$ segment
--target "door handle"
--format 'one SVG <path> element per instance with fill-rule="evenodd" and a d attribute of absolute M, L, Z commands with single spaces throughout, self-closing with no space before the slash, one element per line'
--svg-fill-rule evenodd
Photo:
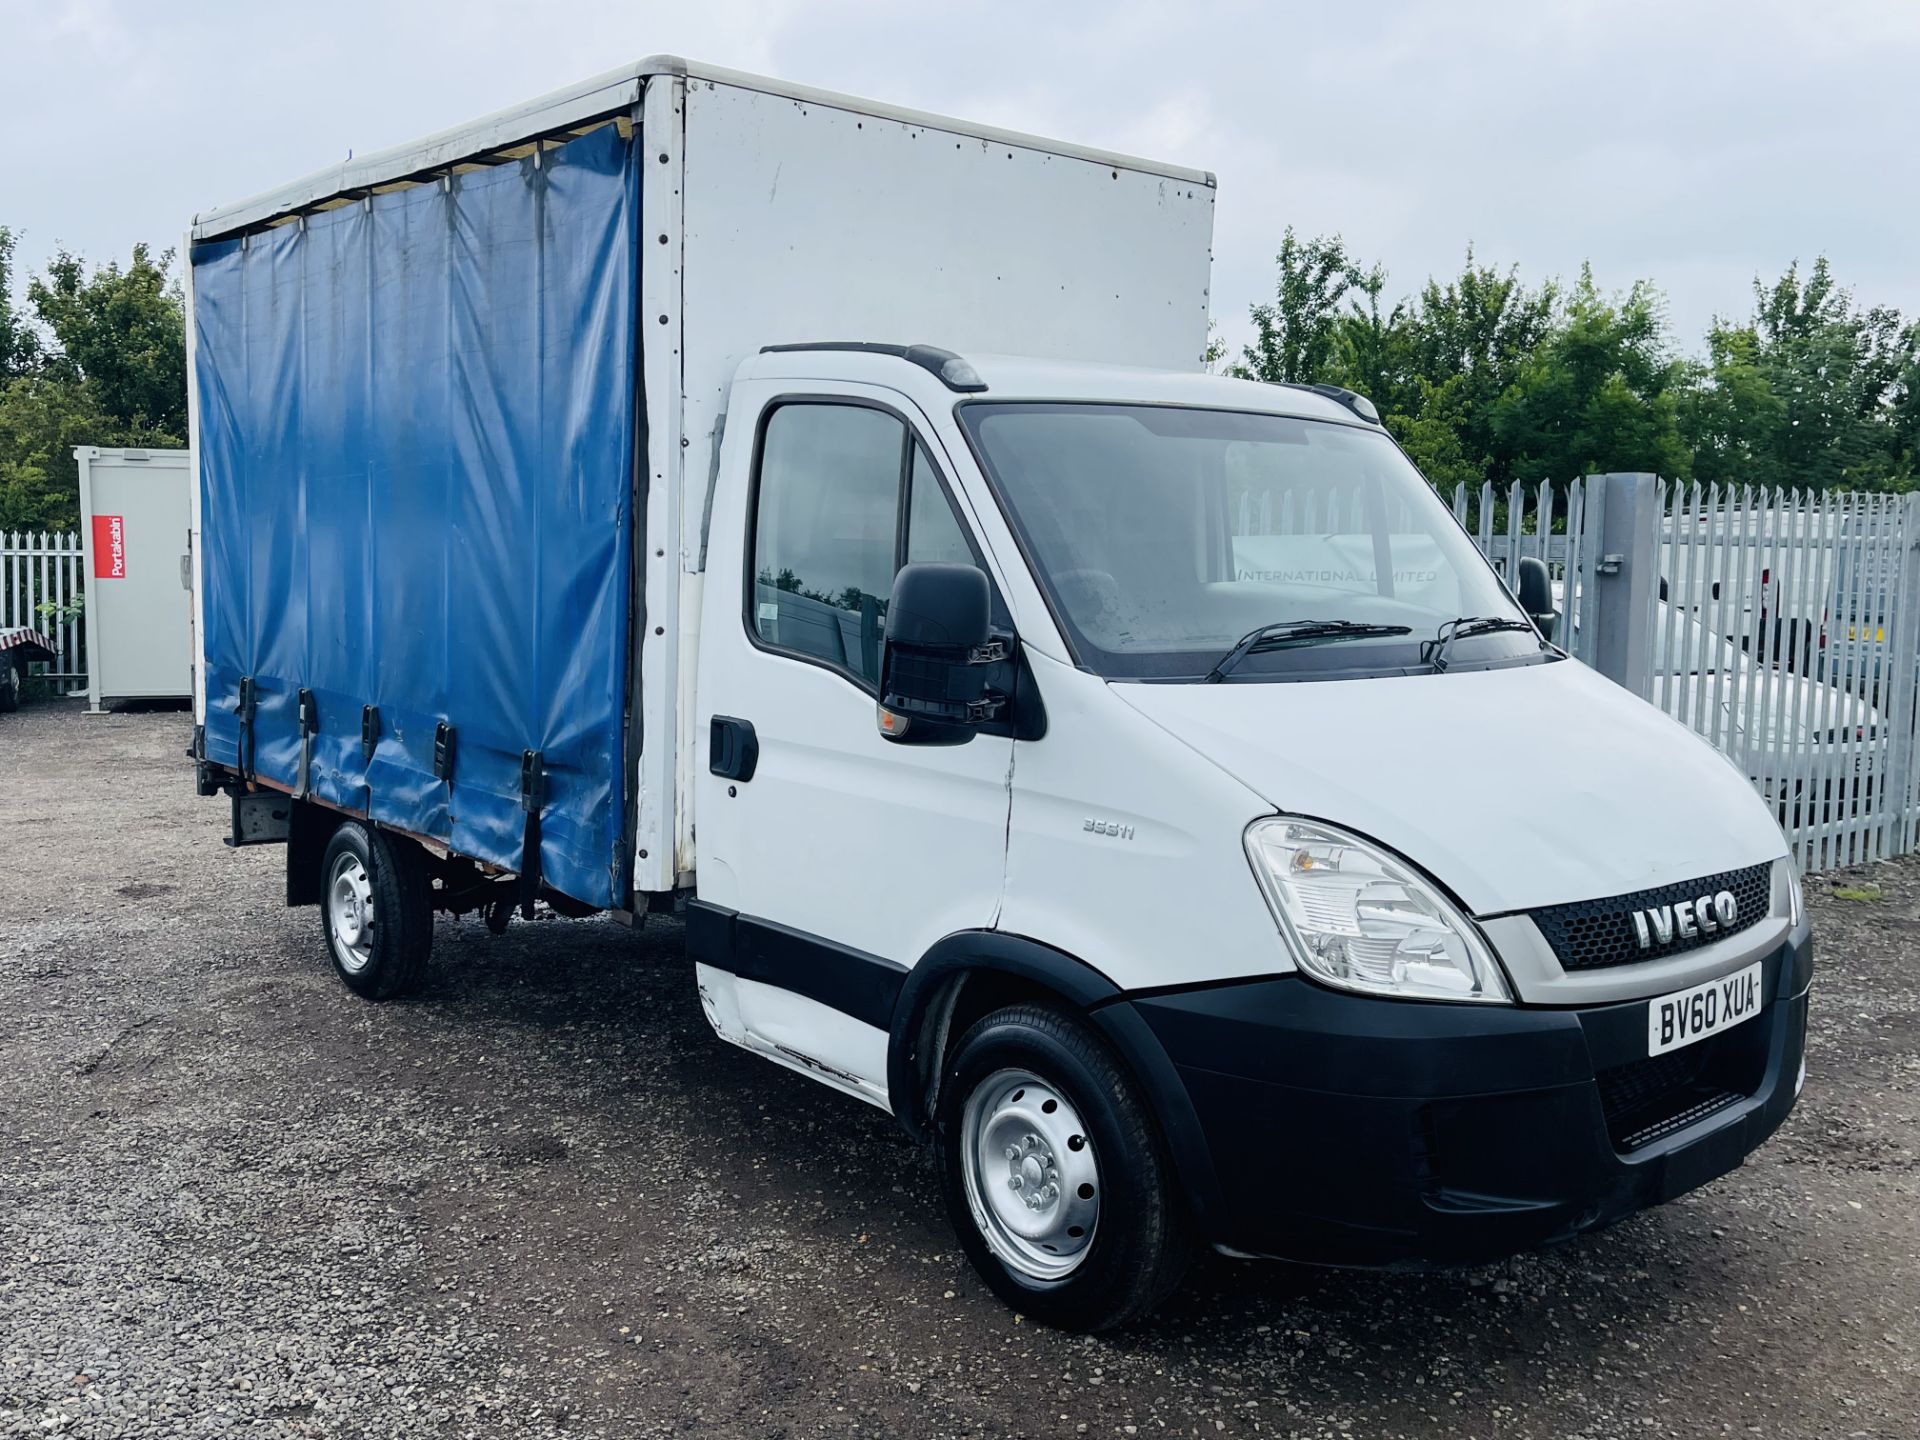
<path fill-rule="evenodd" d="M 750 721 L 733 717 L 714 715 L 710 723 L 710 772 L 722 778 L 743 782 L 751 780 L 757 766 L 759 749 L 755 729 Z"/>

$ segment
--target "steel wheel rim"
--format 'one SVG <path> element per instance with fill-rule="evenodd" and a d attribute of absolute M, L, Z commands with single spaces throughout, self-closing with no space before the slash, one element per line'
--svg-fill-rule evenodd
<path fill-rule="evenodd" d="M 338 961 L 349 973 L 360 973 L 371 963 L 375 917 L 370 879 L 366 867 L 358 856 L 348 852 L 336 858 L 329 874 L 326 893 L 328 927 Z"/>
<path fill-rule="evenodd" d="M 1037 1281 L 1059 1281 L 1074 1272 L 1086 1258 L 1097 1228 L 1102 1184 L 1092 1142 L 1074 1106 L 1060 1087 L 1024 1070 L 998 1070 L 976 1086 L 963 1108 L 961 1120 L 961 1158 L 966 1195 L 976 1226 L 992 1253 L 1012 1270 Z"/>

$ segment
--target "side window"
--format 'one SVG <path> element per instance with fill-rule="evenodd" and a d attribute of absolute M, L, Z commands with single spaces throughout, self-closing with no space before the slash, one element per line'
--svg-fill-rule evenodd
<path fill-rule="evenodd" d="M 902 563 L 940 560 L 975 563 L 973 550 L 928 458 L 899 417 L 872 407 L 824 402 L 783 404 L 768 418 L 761 447 L 751 557 L 753 596 L 750 623 L 763 644 L 826 662 L 870 686 L 877 684 L 886 608 L 895 573 Z"/>
<path fill-rule="evenodd" d="M 905 563 L 945 562 L 958 563 L 977 563 L 964 530 L 924 451 L 916 444 L 913 453 Z"/>

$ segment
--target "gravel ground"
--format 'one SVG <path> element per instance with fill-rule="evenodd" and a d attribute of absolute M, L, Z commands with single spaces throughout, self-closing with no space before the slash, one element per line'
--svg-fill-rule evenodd
<path fill-rule="evenodd" d="M 180 713 L 88 717 L 62 702 L 0 718 L 0 1292 L 0 1435 L 545 1436 L 765 1435 L 1824 1436 L 1912 1437 L 1920 1425 L 1920 1209 L 1915 1206 L 1920 1040 L 1920 865 L 1891 864 L 1813 890 L 1821 962 L 1807 1096 L 1785 1129 L 1743 1169 L 1687 1199 L 1560 1250 L 1442 1276 L 1350 1275 L 1206 1260 L 1154 1324 L 1116 1337 L 1067 1337 L 1020 1322 L 974 1281 L 945 1229 L 928 1160 L 878 1112 L 721 1044 L 703 1023 L 677 926 L 539 920 L 494 940 L 477 921 L 440 922 L 434 979 L 419 1000 L 376 1006 L 353 998 L 328 971 L 314 911 L 281 906 L 282 851 L 222 847 L 223 803 L 193 797 Z"/>

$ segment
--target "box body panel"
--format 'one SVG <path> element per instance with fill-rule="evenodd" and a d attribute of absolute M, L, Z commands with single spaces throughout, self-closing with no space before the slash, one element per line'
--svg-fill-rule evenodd
<path fill-rule="evenodd" d="M 637 195 L 634 142 L 610 125 L 551 149 L 393 193 L 375 195 L 252 234 L 198 245 L 192 253 L 199 464 L 203 526 L 207 758 L 420 835 L 487 862 L 519 870 L 526 822 L 521 780 L 525 752 L 537 752 L 546 774 L 538 854 L 546 883 L 589 904 L 624 905 L 628 892 L 623 759 L 629 649 L 636 343 L 633 330 Z M 453 731 L 451 774 L 436 773 L 435 740 L 443 723 Z M 298 696 L 310 691 L 318 724 L 303 735 Z M 241 704 L 243 680 L 255 696 L 250 721 Z"/>

